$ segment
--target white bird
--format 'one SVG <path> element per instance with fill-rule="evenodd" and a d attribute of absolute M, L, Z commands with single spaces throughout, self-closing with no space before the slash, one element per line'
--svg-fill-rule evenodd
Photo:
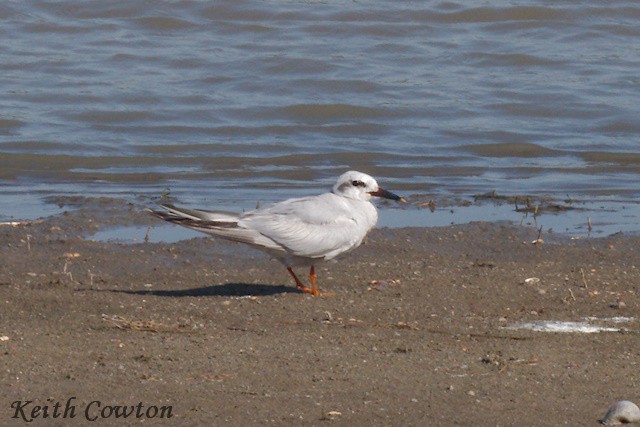
<path fill-rule="evenodd" d="M 368 175 L 357 171 L 348 171 L 339 177 L 331 192 L 309 197 L 293 198 L 251 211 L 242 213 L 188 209 L 166 204 L 160 205 L 167 211 L 149 211 L 155 215 L 167 221 L 229 240 L 241 242 L 263 250 L 283 263 L 295 281 L 297 287 L 304 292 L 314 295 L 320 295 L 316 283 L 315 264 L 332 259 L 359 246 L 369 231 L 375 226 L 378 217 L 376 208 L 369 200 L 374 196 L 404 202 L 403 198 L 380 188 L 375 179 Z M 292 267 L 310 266 L 310 288 L 304 285 L 295 274 Z"/>

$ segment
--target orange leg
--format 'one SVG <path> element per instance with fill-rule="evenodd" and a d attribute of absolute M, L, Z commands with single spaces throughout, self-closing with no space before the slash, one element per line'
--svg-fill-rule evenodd
<path fill-rule="evenodd" d="M 310 277 L 311 289 L 311 293 L 314 295 L 318 295 L 320 294 L 317 288 L 315 271 L 314 266 L 310 266 Z"/>
<path fill-rule="evenodd" d="M 287 267 L 287 270 L 293 278 L 295 282 L 298 289 L 299 289 L 305 293 L 315 294 L 313 293 L 313 289 L 306 287 L 298 278 L 293 271 L 291 267 Z"/>
<path fill-rule="evenodd" d="M 317 282 L 316 277 L 315 270 L 314 266 L 311 266 L 309 275 L 311 286 L 310 288 L 304 285 L 297 277 L 291 268 L 292 267 L 287 267 L 287 269 L 290 274 L 294 279 L 296 283 L 297 288 L 301 290 L 302 292 L 311 294 L 315 296 L 328 296 L 335 295 L 331 293 L 320 292 L 317 287 Z"/>

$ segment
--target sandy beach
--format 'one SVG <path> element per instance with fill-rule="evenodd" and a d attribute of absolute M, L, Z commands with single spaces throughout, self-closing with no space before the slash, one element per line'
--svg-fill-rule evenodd
<path fill-rule="evenodd" d="M 283 266 L 261 253 L 242 245 L 203 237 L 179 242 L 126 244 L 92 241 L 86 236 L 107 226 L 158 224 L 136 205 L 107 199 L 60 200 L 69 208 L 65 214 L 41 220 L 0 226 L 0 361 L 0 425 L 71 425 L 89 421 L 111 424 L 194 425 L 406 425 L 521 426 L 596 425 L 612 402 L 623 399 L 639 402 L 638 294 L 640 281 L 637 252 L 640 237 L 619 234 L 606 237 L 573 239 L 543 232 L 544 243 L 535 244 L 537 229 L 512 224 L 476 222 L 465 225 L 434 228 L 375 229 L 360 248 L 343 259 L 317 267 L 319 287 L 336 295 L 317 298 L 297 292 Z M 551 333 L 516 327 L 526 322 L 580 321 L 617 330 L 594 333 Z M 130 408 L 126 419 L 115 415 Z"/>

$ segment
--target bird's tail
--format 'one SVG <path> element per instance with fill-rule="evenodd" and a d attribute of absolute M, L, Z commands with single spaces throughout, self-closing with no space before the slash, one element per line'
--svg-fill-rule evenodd
<path fill-rule="evenodd" d="M 281 245 L 257 231 L 252 229 L 245 228 L 238 223 L 240 219 L 240 215 L 232 212 L 189 209 L 178 207 L 168 204 L 163 204 L 164 211 L 147 210 L 152 214 L 166 221 L 193 229 L 202 232 L 227 239 L 260 247 L 266 250 L 285 251 Z"/>
<path fill-rule="evenodd" d="M 157 211 L 149 209 L 148 212 L 160 218 L 169 222 L 206 232 L 214 228 L 236 228 L 238 225 L 238 214 L 232 212 L 218 211 L 210 211 L 184 208 L 175 206 L 170 204 L 162 204 L 161 206 L 166 211 Z"/>

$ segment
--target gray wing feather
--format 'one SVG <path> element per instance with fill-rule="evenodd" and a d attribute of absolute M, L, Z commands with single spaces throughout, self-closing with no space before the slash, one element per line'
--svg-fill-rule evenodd
<path fill-rule="evenodd" d="M 261 247 L 272 250 L 281 251 L 286 251 L 282 246 L 255 230 L 244 228 L 238 224 L 238 214 L 230 212 L 218 211 L 208 211 L 182 208 L 171 205 L 160 205 L 167 211 L 156 211 L 150 210 L 149 212 L 156 216 L 169 222 L 209 234 L 221 237 L 226 239 Z"/>
<path fill-rule="evenodd" d="M 168 213 L 181 217 L 187 217 L 194 220 L 200 220 L 222 222 L 226 222 L 237 223 L 239 216 L 237 213 L 224 211 L 212 211 L 196 209 L 189 209 L 168 204 L 163 204 L 160 206 L 168 211 Z"/>

